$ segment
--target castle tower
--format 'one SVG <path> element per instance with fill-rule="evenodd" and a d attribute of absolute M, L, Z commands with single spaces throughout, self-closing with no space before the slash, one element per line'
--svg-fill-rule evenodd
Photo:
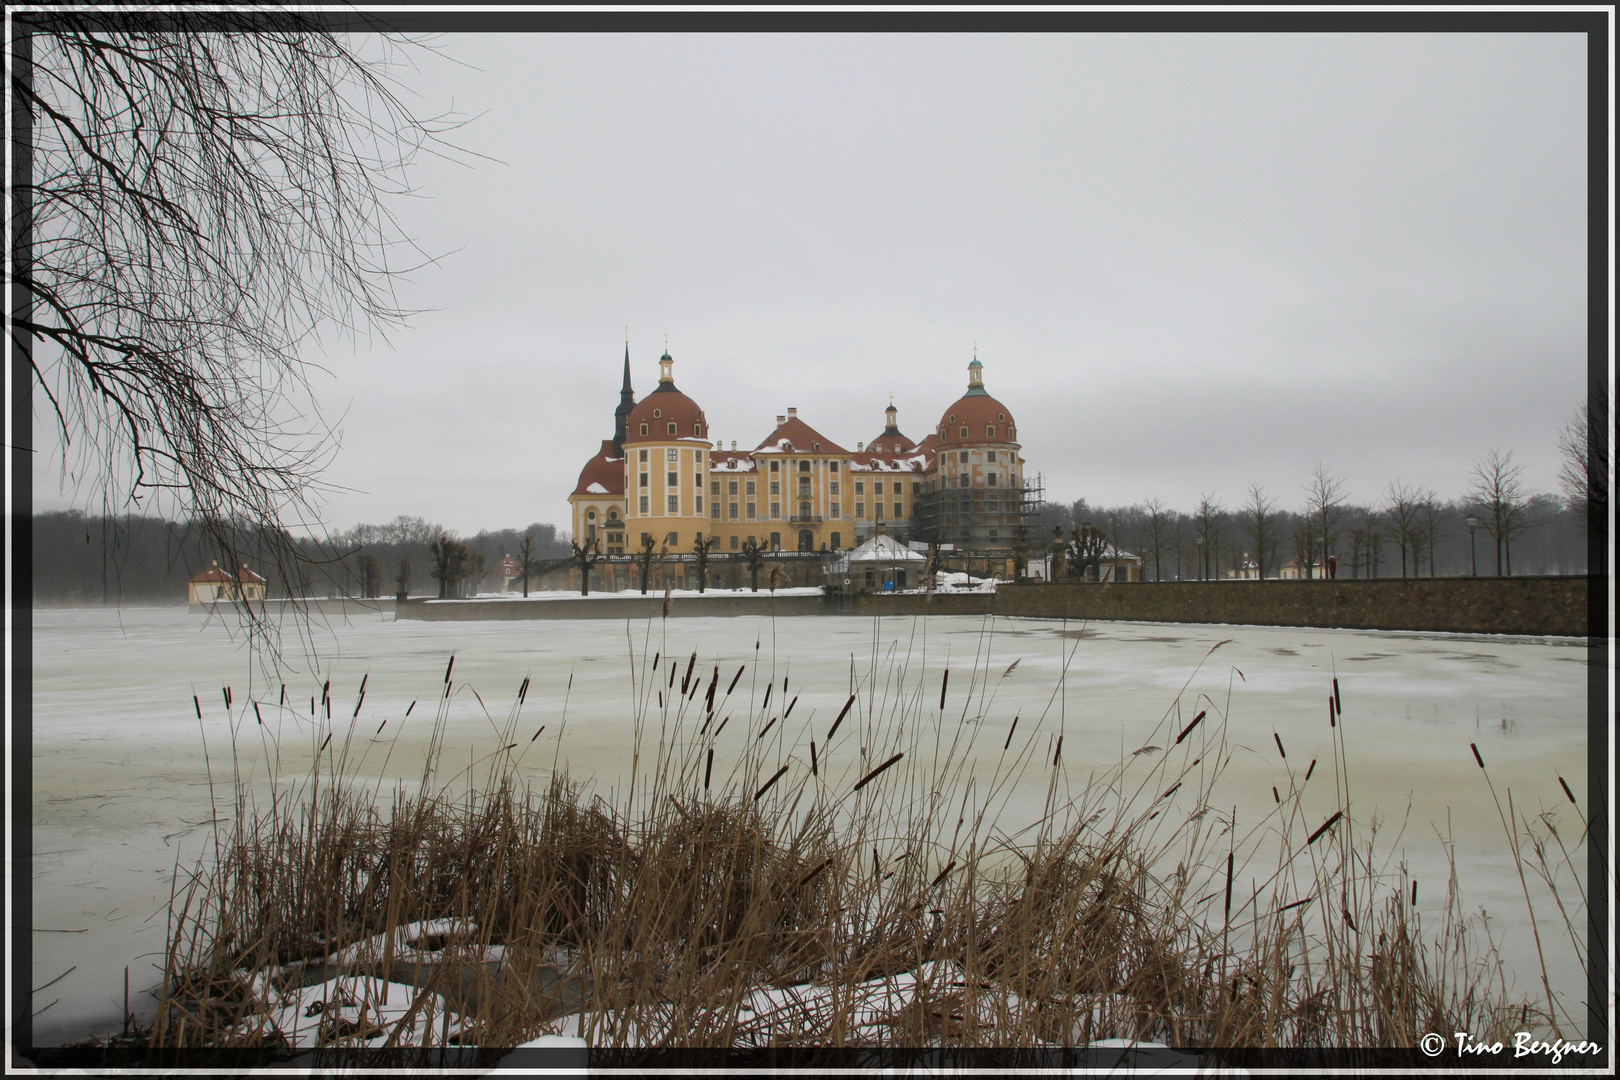
<path fill-rule="evenodd" d="M 628 350 L 628 341 L 626 341 L 620 405 L 615 409 L 615 425 L 614 444 L 616 456 L 622 456 L 628 428 L 628 419 L 636 404 L 632 386 Z"/>

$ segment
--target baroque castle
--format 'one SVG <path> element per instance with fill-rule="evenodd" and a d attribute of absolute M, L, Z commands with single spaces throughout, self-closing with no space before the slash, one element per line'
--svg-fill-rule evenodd
<path fill-rule="evenodd" d="M 900 540 L 931 542 L 1011 568 L 1025 519 L 1039 500 L 1039 489 L 1026 483 L 1015 417 L 984 385 L 982 365 L 976 356 L 968 366 L 967 391 L 942 412 L 936 425 L 919 443 L 901 432 L 892 400 L 881 433 L 850 450 L 813 428 L 791 408 L 777 417 L 774 429 L 751 450 L 711 440 L 707 417 L 697 402 L 676 387 L 670 353 L 660 356 L 658 385 L 638 402 L 634 398 L 627 344 L 620 403 L 615 412 L 615 432 L 585 464 L 569 499 L 574 537 L 610 556 L 633 555 L 647 537 L 669 554 L 688 552 L 697 541 L 713 537 L 715 555 L 738 551 L 749 539 L 777 551 L 832 552 L 853 547 L 881 532 Z"/>

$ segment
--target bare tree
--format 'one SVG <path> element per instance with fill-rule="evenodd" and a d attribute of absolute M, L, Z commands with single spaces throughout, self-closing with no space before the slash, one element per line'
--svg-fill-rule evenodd
<path fill-rule="evenodd" d="M 1274 525 L 1275 502 L 1266 496 L 1262 487 L 1252 483 L 1247 490 L 1246 500 L 1241 510 L 1245 532 L 1255 545 L 1254 554 L 1260 579 L 1264 579 L 1266 575 L 1267 557 L 1276 543 L 1273 535 Z"/>
<path fill-rule="evenodd" d="M 1195 536 L 1200 558 L 1199 573 L 1200 581 L 1210 576 L 1209 570 L 1212 560 L 1216 558 L 1215 548 L 1223 539 L 1220 517 L 1224 509 L 1212 494 L 1201 494 L 1199 502 L 1194 511 Z"/>
<path fill-rule="evenodd" d="M 1326 571 L 1326 559 L 1333 554 L 1339 535 L 1339 523 L 1344 502 L 1345 478 L 1331 473 L 1324 464 L 1318 463 L 1311 472 L 1306 487 L 1307 499 L 1304 512 L 1312 521 L 1312 532 L 1317 543 L 1321 544 L 1324 575 Z M 1310 562 L 1306 562 L 1309 574 Z"/>
<path fill-rule="evenodd" d="M 439 598 L 457 597 L 460 584 L 467 575 L 471 564 L 473 552 L 463 543 L 444 533 L 429 546 L 434 560 L 434 566 L 430 573 L 439 583 Z"/>
<path fill-rule="evenodd" d="M 528 598 L 530 577 L 536 569 L 538 564 L 533 555 L 533 535 L 525 535 L 519 549 L 520 553 L 520 565 L 523 584 L 523 597 Z"/>
<path fill-rule="evenodd" d="M 749 536 L 742 545 L 741 550 L 749 570 L 751 591 L 758 593 L 758 575 L 763 565 L 765 549 L 754 537 Z"/>
<path fill-rule="evenodd" d="M 1527 513 L 1529 495 L 1522 483 L 1522 467 L 1513 462 L 1511 451 L 1504 453 L 1493 447 L 1486 457 L 1476 462 L 1468 497 L 1478 507 L 1487 532 L 1496 544 L 1496 576 L 1504 576 L 1504 555 L 1506 576 L 1511 576 L 1511 541 L 1532 525 Z"/>
<path fill-rule="evenodd" d="M 1291 536 L 1294 556 L 1300 570 L 1306 579 L 1310 579 L 1318 543 L 1316 537 L 1314 520 L 1308 516 L 1300 516 L 1298 524 Z"/>
<path fill-rule="evenodd" d="M 635 558 L 640 570 L 640 591 L 642 595 L 648 594 L 652 568 L 655 562 L 661 565 L 666 554 L 662 547 L 656 545 L 651 533 L 643 533 L 640 548 Z"/>
<path fill-rule="evenodd" d="M 1158 497 L 1150 497 L 1142 504 L 1146 515 L 1144 523 L 1143 537 L 1152 555 L 1155 581 L 1162 581 L 1161 558 L 1164 545 L 1168 538 L 1171 512 Z"/>
<path fill-rule="evenodd" d="M 1391 527 L 1401 554 L 1401 576 L 1405 579 L 1408 575 L 1408 552 L 1412 554 L 1412 575 L 1416 576 L 1420 534 L 1419 507 L 1422 496 L 1421 490 L 1397 480 L 1387 484 L 1385 496 L 1385 516 Z"/>
<path fill-rule="evenodd" d="M 718 543 L 719 538 L 711 535 L 708 539 L 704 539 L 700 532 L 695 536 L 693 551 L 695 555 L 698 573 L 698 590 L 700 594 L 706 591 L 710 555 L 713 549 Z"/>
<path fill-rule="evenodd" d="M 309 557 L 280 524 L 318 520 L 309 498 L 335 443 L 308 392 L 305 351 L 321 327 L 388 329 L 405 318 L 390 290 L 403 240 L 387 204 L 407 191 L 405 168 L 447 125 L 415 118 L 393 91 L 386 64 L 364 59 L 316 16 L 284 11 L 75 12 L 57 10 L 17 16 L 9 58 L 17 138 L 32 149 L 32 181 L 17 189 L 18 241 L 6 280 L 15 287 L 11 344 L 32 372 L 60 439 L 63 471 L 112 507 L 147 502 L 192 524 L 235 574 L 252 542 L 257 562 L 285 565 Z M 411 41 L 385 33 L 374 39 L 396 52 Z"/>
<path fill-rule="evenodd" d="M 1590 536 L 1592 522 L 1606 523 L 1612 436 L 1606 399 L 1595 394 L 1589 401 L 1581 406 L 1568 424 L 1559 432 L 1558 445 L 1562 458 L 1559 478 L 1567 506 L 1576 517 L 1584 533 Z"/>
<path fill-rule="evenodd" d="M 407 597 L 411 578 L 411 564 L 409 558 L 402 556 L 399 562 L 395 578 L 398 599 L 403 599 Z"/>
<path fill-rule="evenodd" d="M 572 550 L 571 563 L 581 570 L 581 587 L 582 595 L 589 595 L 589 581 L 591 569 L 601 557 L 600 542 L 592 538 L 582 545 L 577 541 L 571 541 Z"/>
<path fill-rule="evenodd" d="M 1418 508 L 1419 518 L 1419 537 L 1426 551 L 1430 577 L 1435 577 L 1435 550 L 1439 542 L 1445 538 L 1445 517 L 1433 491 L 1426 488 L 1420 492 Z"/>

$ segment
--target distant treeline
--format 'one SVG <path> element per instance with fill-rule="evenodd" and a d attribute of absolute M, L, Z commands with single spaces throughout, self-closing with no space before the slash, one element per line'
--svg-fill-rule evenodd
<path fill-rule="evenodd" d="M 1276 577 L 1285 562 L 1323 564 L 1325 552 L 1335 557 L 1337 578 L 1469 575 L 1476 566 L 1479 576 L 1588 574 L 1589 552 L 1585 516 L 1552 495 L 1538 494 L 1518 502 L 1506 527 L 1499 527 L 1488 509 L 1469 499 L 1439 501 L 1425 492 L 1375 505 L 1341 503 L 1330 508 L 1327 544 L 1323 543 L 1320 507 L 1313 513 L 1278 510 L 1266 504 L 1262 519 L 1252 493 L 1235 509 L 1207 496 L 1188 512 L 1170 508 L 1155 500 L 1128 506 L 1091 506 L 1084 498 L 1071 504 L 1049 503 L 1027 527 L 1031 560 L 1043 557 L 1057 527 L 1067 536 L 1089 523 L 1111 546 L 1143 558 L 1143 580 L 1191 580 L 1227 577 L 1246 560 L 1263 565 L 1264 577 Z M 1470 536 L 1469 517 L 1479 521 Z M 1494 532 L 1505 537 L 1499 551 Z"/>
<path fill-rule="evenodd" d="M 565 558 L 571 549 L 554 525 L 541 523 L 465 536 L 419 518 L 402 516 L 384 525 L 363 524 L 320 540 L 259 536 L 251 529 L 240 529 L 233 544 L 239 560 L 267 580 L 267 595 L 273 598 L 292 596 L 395 594 L 403 560 L 408 570 L 407 591 L 438 593 L 431 545 L 442 538 L 460 541 L 473 555 L 470 566 L 479 579 L 463 583 L 470 592 L 492 580 L 504 555 L 518 557 L 525 537 L 530 538 L 534 560 Z M 32 516 L 32 585 L 34 602 L 50 604 L 185 603 L 188 580 L 215 561 L 226 567 L 231 560 L 190 524 L 143 516 L 103 517 L 70 510 Z M 285 558 L 287 551 L 297 551 L 299 559 Z"/>

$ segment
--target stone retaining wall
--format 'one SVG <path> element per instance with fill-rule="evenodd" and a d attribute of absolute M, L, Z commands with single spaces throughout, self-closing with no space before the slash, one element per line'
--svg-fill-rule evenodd
<path fill-rule="evenodd" d="M 996 593 L 858 594 L 847 596 L 772 596 L 767 592 L 670 598 L 670 616 L 789 615 L 995 615 L 1077 620 L 1206 623 L 1587 637 L 1592 578 L 1558 577 L 1199 582 L 1002 585 Z M 662 614 L 663 597 L 638 595 L 571 599 L 410 601 L 399 604 L 397 618 L 430 620 L 648 618 Z"/>

